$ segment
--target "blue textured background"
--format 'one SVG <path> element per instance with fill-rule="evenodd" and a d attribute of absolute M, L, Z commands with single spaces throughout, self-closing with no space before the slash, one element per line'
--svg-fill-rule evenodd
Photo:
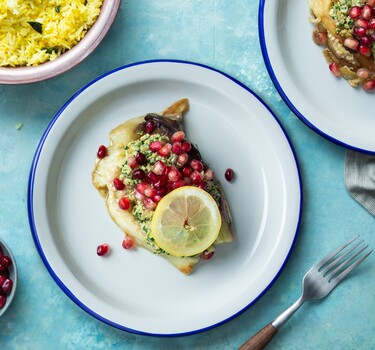
<path fill-rule="evenodd" d="M 0 320 L 0 349 L 52 349 L 98 349 L 236 349 L 250 336 L 272 320 L 299 296 L 302 276 L 312 263 L 341 242 L 358 233 L 375 247 L 375 220 L 347 194 L 343 183 L 344 149 L 324 139 L 313 132 L 291 113 L 279 96 L 267 74 L 259 46 L 257 17 L 258 5 L 256 0 L 181 0 L 139 1 L 123 1 L 114 26 L 97 50 L 75 69 L 51 80 L 30 85 L 0 87 L 0 235 L 12 249 L 19 267 L 19 284 L 14 302 Z M 140 336 L 120 331 L 98 321 L 81 310 L 62 292 L 49 275 L 36 250 L 30 232 L 27 214 L 27 182 L 32 159 L 41 135 L 61 105 L 82 86 L 106 71 L 133 62 L 159 58 L 188 60 L 209 65 L 235 77 L 256 92 L 274 111 L 290 137 L 299 161 L 303 185 L 304 206 L 300 231 L 295 248 L 285 268 L 273 286 L 255 305 L 233 320 L 212 330 L 191 336 L 175 338 L 159 338 Z M 306 304 L 279 333 L 268 348 L 273 349 L 375 349 L 375 256 L 371 256 L 356 272 L 333 292 L 330 297 L 320 302 Z M 23 122 L 23 127 L 18 131 L 15 125 Z"/>

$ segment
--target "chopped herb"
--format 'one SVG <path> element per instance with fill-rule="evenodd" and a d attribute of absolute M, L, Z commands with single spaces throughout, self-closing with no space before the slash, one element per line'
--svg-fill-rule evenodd
<path fill-rule="evenodd" d="M 23 124 L 24 123 L 20 122 L 16 124 L 16 130 L 20 130 L 23 126 Z"/>
<path fill-rule="evenodd" d="M 60 6 L 62 5 L 58 5 L 55 7 L 55 11 L 56 13 L 60 13 Z"/>
<path fill-rule="evenodd" d="M 30 21 L 28 22 L 27 22 L 34 30 L 41 34 L 42 34 L 42 23 L 34 21 Z"/>
<path fill-rule="evenodd" d="M 44 48 L 41 49 L 44 50 L 45 50 L 47 54 L 51 54 L 55 52 L 56 52 L 56 48 L 54 47 L 48 48 L 44 47 Z"/>

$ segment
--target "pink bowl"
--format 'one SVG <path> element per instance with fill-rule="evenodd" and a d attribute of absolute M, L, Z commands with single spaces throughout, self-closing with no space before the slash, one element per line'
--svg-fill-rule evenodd
<path fill-rule="evenodd" d="M 87 56 L 93 52 L 103 39 L 111 27 L 119 10 L 121 4 L 121 0 L 104 0 L 99 17 L 81 41 L 71 49 L 67 51 L 53 61 L 49 61 L 38 66 L 8 67 L 0 67 L 0 84 L 22 84 L 36 82 L 49 79 L 63 73 L 72 68 L 84 60 Z"/>

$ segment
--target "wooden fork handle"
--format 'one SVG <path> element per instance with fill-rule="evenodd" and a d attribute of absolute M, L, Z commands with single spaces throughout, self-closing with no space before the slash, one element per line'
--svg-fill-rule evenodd
<path fill-rule="evenodd" d="M 240 347 L 239 350 L 259 350 L 264 349 L 264 348 L 278 331 L 278 329 L 271 324 L 273 323 L 270 323 L 262 329 Z"/>

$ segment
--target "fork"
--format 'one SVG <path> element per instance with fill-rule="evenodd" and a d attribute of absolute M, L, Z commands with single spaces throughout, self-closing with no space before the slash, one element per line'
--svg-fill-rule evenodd
<path fill-rule="evenodd" d="M 353 270 L 371 254 L 373 250 L 367 251 L 368 245 L 363 246 L 364 240 L 357 241 L 359 234 L 333 251 L 312 267 L 304 276 L 302 282 L 302 295 L 298 300 L 275 319 L 242 345 L 238 350 L 262 350 L 279 330 L 292 316 L 301 306 L 306 300 L 320 299 L 325 297 Z"/>

